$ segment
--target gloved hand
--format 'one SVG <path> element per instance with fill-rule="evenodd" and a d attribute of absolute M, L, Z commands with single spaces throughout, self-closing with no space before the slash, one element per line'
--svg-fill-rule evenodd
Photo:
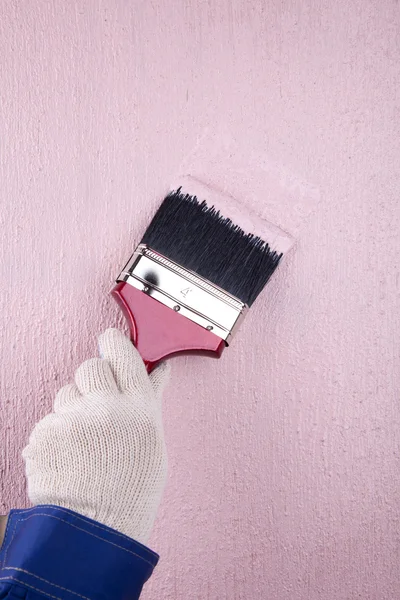
<path fill-rule="evenodd" d="M 99 337 L 100 358 L 89 359 L 80 366 L 75 375 L 75 383 L 62 388 L 55 398 L 54 411 L 37 424 L 23 453 L 26 464 L 29 497 L 33 504 L 50 504 L 68 508 L 117 530 L 142 543 L 146 543 L 153 525 L 164 488 L 167 471 L 167 460 L 162 421 L 161 396 L 170 371 L 164 362 L 149 375 L 139 354 L 131 342 L 117 329 L 109 329 Z"/>

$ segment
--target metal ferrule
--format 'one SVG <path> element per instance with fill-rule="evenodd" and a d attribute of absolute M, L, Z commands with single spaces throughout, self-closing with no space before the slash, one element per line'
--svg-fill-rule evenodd
<path fill-rule="evenodd" d="M 237 328 L 247 312 L 248 306 L 238 299 L 202 277 L 157 253 L 144 244 L 140 244 L 118 277 L 116 282 L 125 282 L 144 292 L 160 302 L 223 339 L 228 346 Z"/>

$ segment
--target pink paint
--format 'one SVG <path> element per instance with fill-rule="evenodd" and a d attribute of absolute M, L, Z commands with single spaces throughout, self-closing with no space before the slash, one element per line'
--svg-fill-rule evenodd
<path fill-rule="evenodd" d="M 400 597 L 399 558 L 399 366 L 399 191 L 400 121 L 398 117 L 400 4 L 391 0 L 323 0 L 207 2 L 44 1 L 16 2 L 5 0 L 0 5 L 1 107 L 0 158 L 1 203 L 0 216 L 1 411 L 0 511 L 27 502 L 20 452 L 35 421 L 48 412 L 56 390 L 67 382 L 81 361 L 96 352 L 96 335 L 109 325 L 127 326 L 109 294 L 114 279 L 133 249 L 172 178 L 186 162 L 198 157 L 192 176 L 215 185 L 298 239 L 297 246 L 253 307 L 233 343 L 219 361 L 185 356 L 174 361 L 174 380 L 164 400 L 170 469 L 169 483 L 151 544 L 163 557 L 143 596 L 144 600 L 394 600 Z M 254 169 L 250 175 L 238 160 L 230 176 L 224 175 L 229 156 L 217 164 L 212 158 L 220 155 L 219 124 L 235 138 Z M 201 138 L 207 126 L 217 142 L 205 157 Z M 316 187 L 320 189 L 322 201 L 315 212 Z M 275 180 L 274 193 L 265 186 Z M 283 204 L 276 203 L 281 188 Z"/>

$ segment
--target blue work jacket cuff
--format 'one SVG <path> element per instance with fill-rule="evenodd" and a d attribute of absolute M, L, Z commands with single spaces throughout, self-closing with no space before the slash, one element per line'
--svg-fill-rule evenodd
<path fill-rule="evenodd" d="M 140 543 L 108 527 L 65 508 L 46 505 L 40 505 L 30 509 L 11 511 L 3 543 L 0 552 L 0 597 L 7 586 L 20 586 L 31 592 L 33 598 L 37 594 L 60 600 L 103 600 L 108 597 L 117 600 L 136 600 L 140 595 L 144 583 L 149 579 L 158 560 L 158 555 Z"/>

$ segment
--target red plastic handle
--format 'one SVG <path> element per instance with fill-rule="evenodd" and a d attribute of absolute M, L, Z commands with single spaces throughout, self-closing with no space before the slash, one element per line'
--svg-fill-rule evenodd
<path fill-rule="evenodd" d="M 124 282 L 118 282 L 111 293 L 121 308 L 129 324 L 132 340 L 139 351 L 150 373 L 159 361 L 180 353 L 190 353 L 205 354 L 216 358 L 220 357 L 225 346 L 225 341 L 185 317 L 162 304 L 143 292 Z"/>

